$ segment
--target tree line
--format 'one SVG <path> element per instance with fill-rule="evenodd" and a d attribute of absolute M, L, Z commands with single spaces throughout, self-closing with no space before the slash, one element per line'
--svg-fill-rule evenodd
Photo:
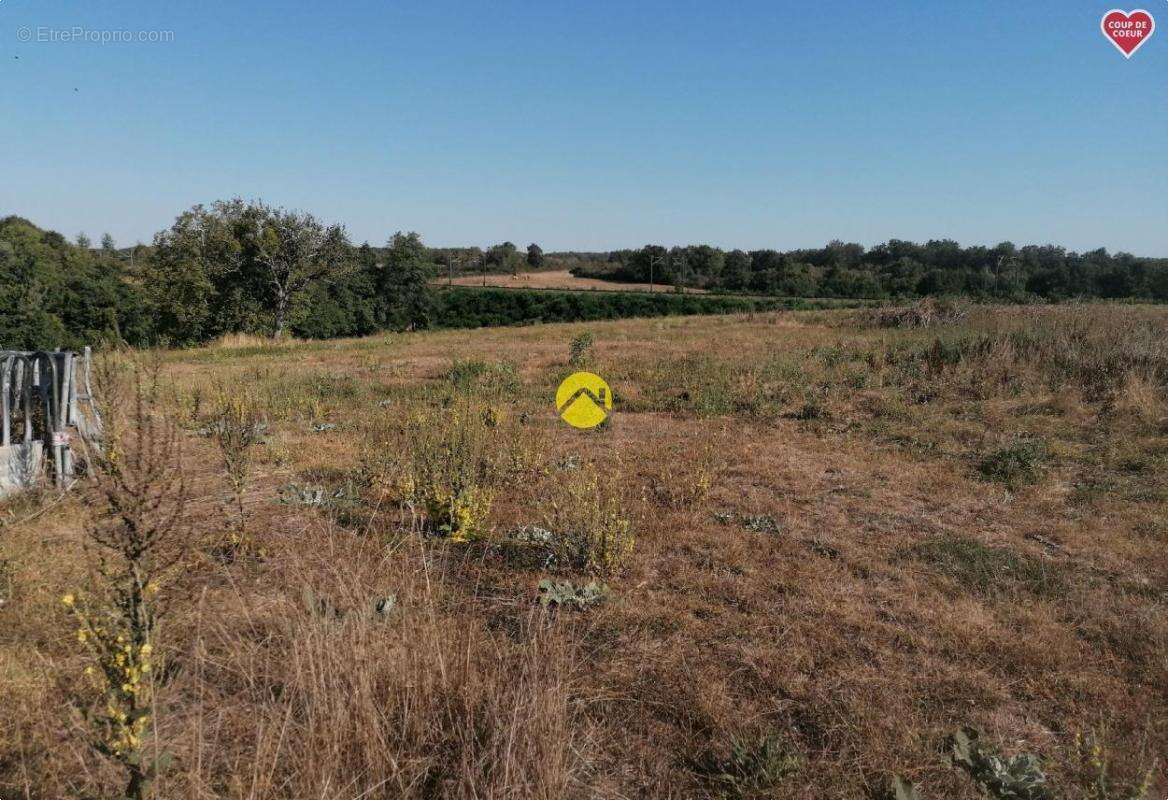
<path fill-rule="evenodd" d="M 534 242 L 523 249 L 508 241 L 485 248 L 428 248 L 417 233 L 396 232 L 383 246 L 351 243 L 342 225 L 324 223 L 311 214 L 235 199 L 195 206 L 180 214 L 169 228 L 155 235 L 151 244 L 119 249 L 107 233 L 98 248 L 83 233 L 71 242 L 57 232 L 44 230 L 17 215 L 0 219 L 0 349 L 74 348 L 112 339 L 138 346 L 192 346 L 234 333 L 321 338 L 365 335 L 381 330 L 467 326 L 481 320 L 503 324 L 528 319 L 523 313 L 596 318 L 623 308 L 619 303 L 596 301 L 584 310 L 543 300 L 501 305 L 496 314 L 482 311 L 482 300 L 438 296 L 430 282 L 447 271 L 512 273 L 547 267 L 542 249 Z"/>
<path fill-rule="evenodd" d="M 119 250 L 107 235 L 97 249 L 82 235 L 72 243 L 56 232 L 43 230 L 15 215 L 0 220 L 0 348 L 72 347 L 112 339 L 135 345 L 191 346 L 233 333 L 322 338 L 428 326 L 433 314 L 433 297 L 428 283 L 435 270 L 431 252 L 416 233 L 395 233 L 383 247 L 353 246 L 341 225 L 321 223 L 313 215 L 235 199 L 192 208 L 180 214 L 171 227 L 155 236 L 152 245 Z"/>
<path fill-rule="evenodd" d="M 96 248 L 84 235 L 71 242 L 16 215 L 0 219 L 0 348 L 76 347 L 113 339 L 135 345 L 191 346 L 233 333 L 320 338 L 367 335 L 376 331 L 677 312 L 682 308 L 633 299 L 593 299 L 581 306 L 576 301 L 497 294 L 439 296 L 432 285 L 435 276 L 478 271 L 497 272 L 558 268 L 593 277 L 774 296 L 879 299 L 951 294 L 1000 299 L 1131 298 L 1168 301 L 1168 261 L 1097 250 L 1080 254 L 1053 246 L 962 247 L 948 239 L 920 244 L 895 240 L 870 248 L 836 241 L 821 249 L 728 251 L 706 245 L 668 248 L 656 245 L 607 253 L 546 253 L 534 242 L 523 249 L 508 241 L 486 248 L 428 248 L 417 233 L 397 232 L 382 246 L 352 243 L 342 225 L 322 222 L 310 214 L 236 199 L 184 210 L 151 244 L 119 249 L 107 234 Z"/>
<path fill-rule="evenodd" d="M 557 265 L 548 263 L 541 246 L 532 242 L 522 253 L 513 242 L 507 241 L 484 249 L 479 247 L 437 248 L 430 250 L 432 260 L 441 273 L 481 273 L 516 274 L 522 270 L 534 270 Z"/>
<path fill-rule="evenodd" d="M 623 281 L 797 297 L 892 299 L 944 295 L 965 295 L 973 298 L 1014 301 L 1086 298 L 1168 300 L 1168 258 L 1140 258 L 1127 253 L 1110 254 L 1103 248 L 1080 254 L 1055 245 L 1016 246 L 1008 241 L 993 247 L 978 246 L 962 247 L 953 240 L 931 240 L 923 245 L 895 239 L 868 249 L 859 244 L 834 241 L 819 249 L 728 251 L 706 245 L 668 248 L 658 245 L 611 252 L 604 260 L 582 263 L 573 270 L 576 275 Z"/>

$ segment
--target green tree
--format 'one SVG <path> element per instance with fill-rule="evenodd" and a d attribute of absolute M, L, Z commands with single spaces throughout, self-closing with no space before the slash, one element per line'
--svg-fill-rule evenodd
<path fill-rule="evenodd" d="M 18 252 L 11 241 L 0 241 L 0 349 L 37 349 L 55 347 L 65 338 L 66 332 L 62 323 L 51 311 L 47 302 L 45 280 L 40 274 L 35 256 Z"/>
<path fill-rule="evenodd" d="M 528 265 L 534 269 L 541 267 L 544 262 L 544 256 L 542 248 L 538 244 L 532 243 L 527 246 L 527 255 L 526 260 Z"/>
<path fill-rule="evenodd" d="M 240 298 L 244 293 L 230 291 L 232 284 L 238 284 L 243 266 L 242 247 L 235 233 L 245 207 L 241 200 L 215 202 L 210 208 L 197 205 L 179 215 L 171 227 L 155 236 L 153 250 L 143 270 L 148 302 L 156 322 L 157 333 L 163 340 L 176 345 L 192 345 L 227 332 L 248 329 L 242 321 L 251 316 L 230 300 Z M 257 310 L 260 303 L 253 299 L 248 303 Z"/>
<path fill-rule="evenodd" d="M 485 259 L 487 265 L 496 271 L 517 274 L 521 259 L 515 245 L 508 241 L 488 248 Z"/>
<path fill-rule="evenodd" d="M 647 245 L 631 254 L 628 261 L 625 279 L 638 282 L 667 283 L 666 274 L 671 253 L 664 247 L 659 245 Z"/>
<path fill-rule="evenodd" d="M 16 216 L 0 220 L 0 347 L 21 349 L 74 348 L 109 338 L 125 338 L 133 344 L 143 344 L 149 337 L 149 317 L 144 313 L 140 288 L 126 277 L 116 260 L 88 249 L 69 244 L 59 233 L 41 230 L 28 221 Z"/>
<path fill-rule="evenodd" d="M 235 199 L 216 202 L 210 207 L 196 206 L 180 215 L 170 229 L 157 235 L 146 280 L 161 335 L 174 344 L 192 344 L 229 332 L 270 332 L 281 337 L 314 297 L 320 297 L 320 285 L 340 280 L 352 267 L 351 248 L 340 225 L 325 226 L 311 215 Z"/>
<path fill-rule="evenodd" d="M 337 277 L 351 266 L 350 246 L 343 228 L 338 225 L 326 226 L 310 214 L 269 207 L 260 202 L 246 207 L 235 224 L 235 236 L 239 241 L 245 264 L 255 270 L 259 279 L 268 284 L 274 336 L 278 338 L 285 334 L 291 311 L 314 283 L 328 277 Z"/>
<path fill-rule="evenodd" d="M 685 278 L 687 284 L 693 284 L 711 286 L 721 285 L 725 263 L 725 255 L 722 250 L 708 245 L 698 245 L 688 249 L 686 262 L 688 271 Z"/>
<path fill-rule="evenodd" d="M 728 289 L 739 290 L 746 288 L 749 284 L 751 272 L 751 257 L 742 250 L 734 250 L 726 254 L 722 274 L 722 286 Z"/>
<path fill-rule="evenodd" d="M 416 232 L 404 233 L 399 231 L 388 241 L 384 264 L 380 266 L 377 287 L 382 303 L 380 322 L 385 327 L 402 330 L 426 327 L 431 324 L 433 312 L 433 294 L 429 282 L 434 273 L 435 266 L 430 262 L 429 252 Z"/>

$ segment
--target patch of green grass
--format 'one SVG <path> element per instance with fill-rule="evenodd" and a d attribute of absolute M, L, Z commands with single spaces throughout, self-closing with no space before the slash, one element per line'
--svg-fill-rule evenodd
<path fill-rule="evenodd" d="M 355 399 L 360 395 L 362 387 L 356 378 L 350 375 L 340 375 L 328 373 L 317 373 L 305 376 L 298 381 L 299 386 L 307 395 L 321 400 L 340 401 L 347 401 Z"/>
<path fill-rule="evenodd" d="M 1067 499 L 1068 505 L 1075 507 L 1090 507 L 1101 502 L 1118 490 L 1120 484 L 1113 476 L 1096 474 L 1086 477 L 1073 485 Z"/>
<path fill-rule="evenodd" d="M 715 788 L 715 796 L 734 798 L 747 797 L 766 792 L 786 778 L 798 772 L 801 766 L 801 759 L 782 737 L 771 734 L 754 737 L 735 737 L 730 740 L 728 752 L 718 748 L 712 748 L 693 761 L 692 765 L 695 772 Z"/>
<path fill-rule="evenodd" d="M 978 470 L 983 478 L 1005 484 L 1011 488 L 1037 483 L 1045 473 L 1045 465 L 1048 455 L 1045 443 L 1037 439 L 1023 439 L 995 451 L 983 457 L 978 464 Z"/>
<path fill-rule="evenodd" d="M 952 535 L 928 539 L 901 550 L 901 556 L 923 562 L 939 573 L 950 577 L 967 590 L 983 597 L 989 597 L 1021 590 L 1048 597 L 1062 595 L 1065 590 L 1065 569 L 1058 565 L 1002 547 L 989 546 L 969 537 Z"/>
<path fill-rule="evenodd" d="M 792 413 L 792 417 L 797 420 L 804 421 L 810 421 L 830 419 L 831 415 L 830 411 L 821 398 L 813 394 L 809 394 L 802 405 Z"/>
<path fill-rule="evenodd" d="M 496 361 L 492 362 L 479 359 L 455 359 L 446 376 L 455 389 L 462 392 L 472 392 L 477 391 L 498 394 L 513 394 L 519 389 L 520 383 L 515 364 L 508 361 Z"/>
<path fill-rule="evenodd" d="M 1141 450 L 1124 456 L 1119 459 L 1116 466 L 1122 472 L 1137 474 L 1154 474 L 1163 472 L 1165 467 L 1168 463 L 1168 455 L 1158 450 Z"/>
<path fill-rule="evenodd" d="M 1156 518 L 1142 520 L 1133 527 L 1132 531 L 1135 535 L 1161 541 L 1168 541 L 1168 520 Z"/>

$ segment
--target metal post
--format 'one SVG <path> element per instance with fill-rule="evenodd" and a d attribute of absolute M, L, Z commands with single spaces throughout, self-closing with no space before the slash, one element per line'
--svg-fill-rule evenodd
<path fill-rule="evenodd" d="M 35 362 L 29 359 L 23 359 L 21 363 L 21 380 L 24 396 L 24 423 L 23 440 L 25 445 L 32 444 L 32 396 L 37 368 Z"/>
<path fill-rule="evenodd" d="M 73 471 L 73 461 L 70 440 L 69 427 L 73 421 L 71 416 L 74 406 L 74 368 L 72 352 L 61 353 L 62 369 L 60 392 L 59 414 L 57 422 L 56 444 L 61 454 L 61 472 L 58 478 L 59 485 L 66 486 L 71 482 Z"/>
<path fill-rule="evenodd" d="M 10 428 L 12 420 L 11 397 L 13 389 L 10 372 L 13 366 L 15 355 L 7 357 L 0 366 L 0 447 L 6 447 L 10 445 L 11 439 L 11 433 Z"/>
<path fill-rule="evenodd" d="M 649 292 L 653 294 L 654 288 L 654 274 L 653 269 L 655 264 L 659 265 L 664 262 L 665 256 L 661 256 L 649 255 L 649 262 L 650 273 L 649 280 Z"/>

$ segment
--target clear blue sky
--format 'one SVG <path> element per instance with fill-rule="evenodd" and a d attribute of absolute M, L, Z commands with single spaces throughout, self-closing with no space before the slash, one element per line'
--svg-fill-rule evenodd
<path fill-rule="evenodd" d="M 259 2 L 135 3 L 116 0 L 0 0 L 0 213 L 17 213 L 67 234 L 111 232 L 121 244 L 147 240 L 191 204 L 239 195 L 306 211 L 346 225 L 354 240 L 380 243 L 396 229 L 417 230 L 433 245 L 540 242 L 546 249 L 592 249 L 705 242 L 741 248 L 818 246 L 833 238 L 863 242 L 950 237 L 964 243 L 1040 242 L 1168 256 L 1168 2 L 1142 0 L 1162 29 L 1128 62 L 1101 36 L 1098 20 L 1116 1 L 821 0 L 815 3 L 628 0 L 577 2 Z M 173 42 L 37 42 L 41 28 L 173 31 Z"/>

